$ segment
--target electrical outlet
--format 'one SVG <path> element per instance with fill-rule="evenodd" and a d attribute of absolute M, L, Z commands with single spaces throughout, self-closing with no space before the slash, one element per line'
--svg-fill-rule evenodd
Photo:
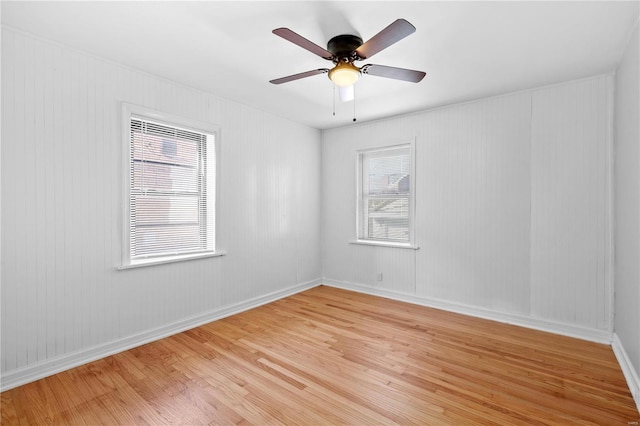
<path fill-rule="evenodd" d="M 383 281 L 383 274 L 382 272 L 378 272 L 376 275 L 376 280 L 380 282 Z"/>

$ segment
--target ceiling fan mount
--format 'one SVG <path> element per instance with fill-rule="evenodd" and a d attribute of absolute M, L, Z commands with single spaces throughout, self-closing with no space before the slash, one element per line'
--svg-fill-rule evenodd
<path fill-rule="evenodd" d="M 288 28 L 274 28 L 273 33 L 326 60 L 332 61 L 335 65 L 332 69 L 320 68 L 269 81 L 274 84 L 280 84 L 320 74 L 328 73 L 331 80 L 337 85 L 343 87 L 352 85 L 357 81 L 360 74 L 365 74 L 417 83 L 423 79 L 426 73 L 422 71 L 372 64 L 366 64 L 360 67 L 356 66 L 354 62 L 370 58 L 375 54 L 415 32 L 415 27 L 404 19 L 398 19 L 364 43 L 359 36 L 348 34 L 339 35 L 330 39 L 325 49 L 301 36 Z"/>
<path fill-rule="evenodd" d="M 334 63 L 341 62 L 352 62 L 359 59 L 357 55 L 356 50 L 363 44 L 363 40 L 359 36 L 347 34 L 343 34 L 334 37 L 329 40 L 327 44 L 327 50 L 332 53 Z"/>

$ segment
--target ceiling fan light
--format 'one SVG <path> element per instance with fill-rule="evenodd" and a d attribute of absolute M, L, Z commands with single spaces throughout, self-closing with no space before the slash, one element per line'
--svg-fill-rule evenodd
<path fill-rule="evenodd" d="M 329 78 L 338 86 L 343 87 L 352 85 L 358 81 L 360 75 L 360 71 L 357 67 L 350 63 L 346 62 L 340 62 L 333 68 L 329 72 Z"/>

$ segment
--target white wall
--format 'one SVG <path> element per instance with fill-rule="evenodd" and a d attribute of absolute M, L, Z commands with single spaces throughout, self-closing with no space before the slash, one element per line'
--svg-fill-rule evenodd
<path fill-rule="evenodd" d="M 89 358 L 99 356 L 219 315 L 317 284 L 321 274 L 319 249 L 321 132 L 275 116 L 4 28 L 2 34 L 2 288 L 1 368 L 4 388 Z M 121 271 L 115 269 L 120 258 L 121 177 L 120 103 L 124 101 L 192 119 L 209 122 L 221 128 L 221 146 L 217 246 L 226 250 L 227 256 Z"/>
<path fill-rule="evenodd" d="M 610 187 L 611 166 L 610 117 L 611 76 L 604 76 L 398 117 L 323 132 L 323 182 L 322 215 L 324 283 L 527 325 L 601 341 L 610 340 L 612 311 Z M 416 241 L 419 251 L 347 244 L 355 238 L 355 150 L 392 144 L 416 138 Z M 376 281 L 376 272 L 383 272 L 383 282 Z"/>
<path fill-rule="evenodd" d="M 628 358 L 620 360 L 624 368 L 627 361 L 626 374 L 637 403 L 640 408 L 640 381 L 637 376 L 640 371 L 640 183 L 640 90 L 639 81 L 640 69 L 639 64 L 640 36 L 637 25 L 616 74 L 615 109 L 615 278 L 615 333 Z"/>

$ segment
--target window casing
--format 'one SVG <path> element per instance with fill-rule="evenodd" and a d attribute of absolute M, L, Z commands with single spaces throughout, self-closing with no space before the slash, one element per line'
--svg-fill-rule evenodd
<path fill-rule="evenodd" d="M 399 145 L 371 150 L 359 151 L 357 163 L 358 173 L 358 202 L 357 223 L 358 241 L 376 243 L 383 245 L 392 245 L 409 246 L 413 244 L 413 229 L 414 189 L 413 143 Z"/>
<path fill-rule="evenodd" d="M 124 222 L 122 268 L 216 255 L 215 235 L 216 173 L 216 150 L 218 130 L 199 123 L 144 110 L 138 107 L 125 106 L 123 115 L 126 131 L 123 159 L 126 167 Z"/>

